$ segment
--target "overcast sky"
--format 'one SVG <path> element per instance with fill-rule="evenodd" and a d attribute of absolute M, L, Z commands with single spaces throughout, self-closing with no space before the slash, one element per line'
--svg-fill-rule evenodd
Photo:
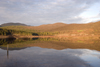
<path fill-rule="evenodd" d="M 69 24 L 72 23 L 86 23 L 90 22 L 99 21 L 100 19 L 100 0 L 0 0 L 0 24 L 11 22 L 15 22 L 15 23 L 17 22 L 26 24 L 30 25 L 35 26 L 43 24 L 52 24 L 57 22 L 61 22 Z"/>

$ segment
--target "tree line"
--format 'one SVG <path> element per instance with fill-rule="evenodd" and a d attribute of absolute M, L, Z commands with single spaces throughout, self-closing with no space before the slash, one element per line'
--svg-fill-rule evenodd
<path fill-rule="evenodd" d="M 4 29 L 0 28 L 0 35 L 11 35 L 15 34 L 24 35 L 32 35 L 32 33 L 30 32 L 22 31 L 12 30 Z"/>

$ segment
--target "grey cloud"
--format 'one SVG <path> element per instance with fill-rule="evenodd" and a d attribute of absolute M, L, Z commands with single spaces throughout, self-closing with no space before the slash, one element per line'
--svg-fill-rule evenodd
<path fill-rule="evenodd" d="M 77 19 L 73 17 L 77 16 L 83 12 L 87 9 L 93 4 L 97 2 L 99 2 L 99 0 L 51 0 L 53 1 L 49 0 L 8 0 L 10 1 L 4 0 L 0 0 L 0 7 L 4 8 L 4 9 L 0 9 L 0 13 L 1 17 L 3 16 L 5 19 L 4 23 L 5 22 L 9 22 L 12 21 L 16 22 L 17 21 L 28 24 L 31 24 L 29 25 L 33 24 L 37 25 L 47 23 L 45 24 L 49 23 L 53 23 L 61 21 L 68 23 L 73 23 L 70 21 L 74 21 L 74 23 L 83 21 L 83 19 L 81 18 L 77 18 Z M 11 19 L 14 18 L 13 20 Z M 1 11 L 2 10 L 2 13 Z M 2 22 L 3 24 L 3 21 Z"/>

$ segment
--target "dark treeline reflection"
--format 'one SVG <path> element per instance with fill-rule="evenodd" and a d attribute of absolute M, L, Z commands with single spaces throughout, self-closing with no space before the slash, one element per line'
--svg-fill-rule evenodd
<path fill-rule="evenodd" d="M 31 40 L 35 40 L 39 38 L 31 38 L 33 39 L 27 38 L 18 39 L 14 38 L 7 38 L 5 39 L 0 39 L 0 45 L 4 45 L 17 43 L 23 42 Z"/>
<path fill-rule="evenodd" d="M 0 45 L 5 45 L 13 43 L 16 39 L 14 38 L 8 38 L 6 39 L 0 39 Z"/>
<path fill-rule="evenodd" d="M 71 40 L 65 39 L 51 38 L 30 38 L 32 39 L 28 38 L 20 39 L 16 39 L 12 38 L 14 39 L 0 39 L 0 48 L 5 49 L 7 48 L 7 45 L 9 45 L 9 50 L 15 50 L 19 49 L 17 50 L 29 47 L 37 47 L 46 48 L 60 50 L 69 48 L 74 49 L 89 49 L 96 50 L 100 51 L 100 40 L 75 40 L 77 39 L 73 40 L 75 39 Z"/>

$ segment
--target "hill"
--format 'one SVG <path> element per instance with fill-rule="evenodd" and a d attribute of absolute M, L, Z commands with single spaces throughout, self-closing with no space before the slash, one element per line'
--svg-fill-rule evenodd
<path fill-rule="evenodd" d="M 9 23 L 5 23 L 0 25 L 0 27 L 9 26 L 20 26 L 18 25 L 23 26 L 27 26 L 27 25 L 20 23 L 15 23 L 11 22 Z"/>
<path fill-rule="evenodd" d="M 35 25 L 33 29 L 36 30 L 47 31 L 57 28 L 62 27 L 68 24 L 60 23 L 53 23 L 55 24 L 50 24 L 44 25 L 36 26 Z"/>
<path fill-rule="evenodd" d="M 100 21 L 97 22 L 90 23 L 84 24 L 69 24 L 59 23 L 51 24 L 36 26 L 9 26 L 1 27 L 1 28 L 13 30 L 21 31 L 25 31 L 30 33 L 34 33 L 40 35 L 53 35 L 58 34 L 56 35 L 61 34 L 67 34 L 65 36 L 69 35 L 67 36 L 71 35 L 69 36 L 73 35 L 71 36 L 77 36 L 75 35 L 79 36 L 92 35 L 100 35 Z"/>
<path fill-rule="evenodd" d="M 70 24 L 58 23 L 50 24 L 37 26 L 26 26 L 26 29 L 35 30 L 43 32 L 49 32 L 62 31 L 70 31 L 83 30 L 96 30 L 94 31 L 100 30 L 100 21 L 91 23 L 83 24 Z M 24 29 L 25 29 L 25 28 L 24 27 Z"/>
<path fill-rule="evenodd" d="M 3 28 L 16 30 L 20 30 L 32 32 L 36 31 L 37 32 L 50 32 L 48 31 L 54 29 L 64 26 L 68 24 L 60 23 L 56 23 L 54 24 L 50 24 L 37 26 L 10 26 L 0 27 Z"/>

